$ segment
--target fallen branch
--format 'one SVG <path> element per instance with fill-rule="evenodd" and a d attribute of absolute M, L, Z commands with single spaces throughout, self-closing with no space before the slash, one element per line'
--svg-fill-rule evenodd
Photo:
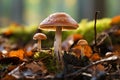
<path fill-rule="evenodd" d="M 17 72 L 21 66 L 25 65 L 25 62 L 24 62 L 21 64 L 10 72 L 9 71 L 8 75 L 11 75 L 17 78 L 19 78 L 19 76 L 17 76 L 16 77 L 15 72 Z"/>
<path fill-rule="evenodd" d="M 65 78 L 67 77 L 80 75 L 82 72 L 91 67 L 100 63 L 111 61 L 113 61 L 118 60 L 118 56 L 114 56 L 116 55 L 110 57 L 103 59 L 102 59 L 98 61 L 94 62 L 87 66 L 82 68 L 83 69 L 80 69 L 72 73 L 66 75 Z"/>

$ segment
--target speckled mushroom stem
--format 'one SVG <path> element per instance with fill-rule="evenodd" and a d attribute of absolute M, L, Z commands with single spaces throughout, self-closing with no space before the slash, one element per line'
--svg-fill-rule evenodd
<path fill-rule="evenodd" d="M 62 28 L 63 27 L 59 26 L 56 28 L 55 39 L 54 46 L 54 50 L 55 56 L 56 56 L 58 61 L 61 61 L 62 60 L 61 47 L 61 40 Z"/>
<path fill-rule="evenodd" d="M 38 40 L 38 42 L 37 47 L 38 47 L 37 51 L 40 52 L 41 50 L 41 40 Z"/>

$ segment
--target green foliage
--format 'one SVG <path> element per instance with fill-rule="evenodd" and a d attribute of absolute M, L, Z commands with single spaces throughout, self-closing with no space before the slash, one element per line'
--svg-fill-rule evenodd
<path fill-rule="evenodd" d="M 30 41 L 38 28 L 38 26 L 19 26 L 11 25 L 8 27 L 0 29 L 0 33 L 2 33 L 7 30 L 10 29 L 12 32 L 13 30 L 13 35 L 9 37 L 9 41 L 12 42 L 18 42 L 20 41 L 26 43 Z M 75 30 L 67 31 L 63 31 L 62 34 L 62 41 L 66 39 L 69 35 L 78 33 L 79 34 L 83 35 L 83 36 L 90 44 L 94 39 L 94 20 L 92 21 L 88 21 L 87 19 L 83 19 L 79 24 L 79 27 Z M 98 19 L 97 22 L 96 26 L 97 30 L 97 32 L 98 34 L 103 31 L 111 27 L 110 25 L 111 19 L 109 18 L 105 18 L 101 19 Z M 44 31 L 42 30 L 41 32 L 47 35 L 47 40 L 43 40 L 42 43 L 42 47 L 45 47 L 43 48 L 48 47 L 46 48 L 50 47 L 53 47 L 54 42 L 55 32 L 51 31 Z"/>
<path fill-rule="evenodd" d="M 79 24 L 79 28 L 73 33 L 78 33 L 82 35 L 83 35 L 84 38 L 90 43 L 92 43 L 90 42 L 94 40 L 94 21 L 88 21 L 85 19 L 83 19 Z M 98 19 L 96 25 L 97 32 L 98 34 L 103 31 L 110 28 L 111 26 L 110 25 L 111 19 L 109 18 L 104 18 L 102 19 Z"/>
<path fill-rule="evenodd" d="M 42 40 L 42 47 L 44 48 L 48 48 L 49 46 L 49 48 L 52 47 L 53 47 L 54 42 L 55 32 L 51 31 L 42 31 L 42 33 L 46 34 L 47 38 L 46 40 Z"/>
<path fill-rule="evenodd" d="M 49 52 L 43 51 L 41 52 L 36 52 L 34 56 L 34 58 L 40 60 L 44 63 L 47 68 L 48 71 L 54 73 L 55 73 L 57 69 L 56 65 L 56 61 L 53 59 L 55 59 L 53 55 L 52 56 L 53 52 Z"/>
<path fill-rule="evenodd" d="M 10 36 L 9 34 L 9 42 L 12 43 L 18 43 L 16 42 L 26 43 L 30 41 L 31 39 L 32 41 L 33 34 L 34 36 L 36 29 L 37 31 L 37 26 L 20 26 L 16 25 L 18 26 L 14 25 L 9 25 L 11 26 L 5 27 L 0 29 L 0 34 L 2 34 L 6 32 L 7 31 L 11 31 L 12 32 Z"/>

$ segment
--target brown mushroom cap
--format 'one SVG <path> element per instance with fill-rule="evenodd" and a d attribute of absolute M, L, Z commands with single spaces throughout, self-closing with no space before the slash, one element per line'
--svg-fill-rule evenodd
<path fill-rule="evenodd" d="M 36 33 L 33 37 L 34 40 L 43 40 L 47 39 L 46 35 L 42 33 Z"/>
<path fill-rule="evenodd" d="M 82 45 L 80 46 L 88 45 L 88 42 L 86 40 L 82 39 L 78 41 L 77 45 Z"/>
<path fill-rule="evenodd" d="M 43 30 L 47 30 L 54 31 L 56 30 L 56 27 L 62 26 L 62 30 L 72 30 L 77 28 L 78 27 L 78 23 L 69 15 L 63 12 L 59 12 L 52 14 L 45 19 L 41 22 L 39 28 Z"/>

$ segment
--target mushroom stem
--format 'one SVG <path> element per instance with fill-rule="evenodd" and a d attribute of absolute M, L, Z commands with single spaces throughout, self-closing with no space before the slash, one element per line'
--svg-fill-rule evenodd
<path fill-rule="evenodd" d="M 62 28 L 61 26 L 60 26 L 56 28 L 55 39 L 54 46 L 54 50 L 55 56 L 56 56 L 58 61 L 62 61 L 61 57 L 62 59 L 61 48 L 61 40 Z"/>
<path fill-rule="evenodd" d="M 41 50 L 41 40 L 38 40 L 38 45 L 37 43 L 38 49 L 39 53 Z"/>
<path fill-rule="evenodd" d="M 81 46 L 81 58 L 83 58 L 85 56 L 84 52 L 84 48 L 85 47 Z"/>

